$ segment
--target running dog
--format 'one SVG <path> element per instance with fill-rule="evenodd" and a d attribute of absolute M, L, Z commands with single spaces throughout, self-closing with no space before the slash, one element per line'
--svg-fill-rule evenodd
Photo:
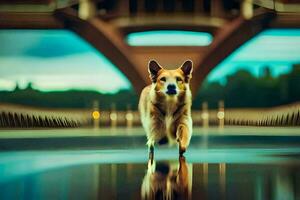
<path fill-rule="evenodd" d="M 192 165 L 187 163 L 184 156 L 180 156 L 178 162 L 171 161 L 167 162 L 157 162 L 149 160 L 148 163 L 148 167 L 141 186 L 141 199 L 145 200 L 160 199 L 168 200 L 175 199 L 184 199 L 186 200 L 191 199 L 192 191 Z"/>
<path fill-rule="evenodd" d="M 192 134 L 192 122 L 191 113 L 192 97 L 189 85 L 190 80 L 192 76 L 193 64 L 190 60 L 184 62 L 181 67 L 174 70 L 167 70 L 162 67 L 155 61 L 151 60 L 148 65 L 148 70 L 152 84 L 144 88 L 141 94 L 139 102 L 139 108 L 142 124 L 147 134 L 147 144 L 149 149 L 149 153 L 153 155 L 155 143 L 162 144 L 168 143 L 173 144 L 177 142 L 179 147 L 179 154 L 183 155 L 189 145 Z"/>

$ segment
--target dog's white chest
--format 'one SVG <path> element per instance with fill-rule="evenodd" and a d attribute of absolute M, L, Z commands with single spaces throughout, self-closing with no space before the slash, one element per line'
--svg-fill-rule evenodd
<path fill-rule="evenodd" d="M 172 128 L 172 127 L 174 124 L 174 118 L 173 114 L 175 109 L 176 111 L 176 101 L 169 101 L 166 107 L 166 114 L 165 119 L 166 131 L 168 134 L 168 135 L 172 134 L 170 132 Z"/>
<path fill-rule="evenodd" d="M 170 129 L 173 124 L 173 116 L 171 115 L 167 115 L 165 119 L 166 127 L 168 133 Z"/>

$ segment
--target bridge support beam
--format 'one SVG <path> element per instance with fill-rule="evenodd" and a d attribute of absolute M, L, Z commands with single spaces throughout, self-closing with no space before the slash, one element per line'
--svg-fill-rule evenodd
<path fill-rule="evenodd" d="M 228 56 L 235 50 L 247 41 L 265 29 L 269 27 L 269 25 L 272 20 L 276 16 L 274 12 L 268 11 L 270 12 L 265 11 L 256 15 L 252 18 L 248 20 L 241 17 L 237 18 L 225 25 L 219 30 L 205 55 L 195 62 L 196 66 L 193 74 L 193 78 L 191 81 L 191 88 L 194 95 L 195 96 L 201 86 L 202 83 L 211 70 L 213 69 Z"/>
<path fill-rule="evenodd" d="M 132 61 L 134 60 L 128 49 L 124 44 L 122 37 L 115 28 L 104 22 L 100 19 L 96 17 L 89 20 L 83 20 L 79 18 L 76 13 L 71 9 L 63 9 L 55 11 L 55 15 L 64 22 L 65 28 L 72 30 L 86 40 L 107 57 L 113 64 L 119 68 L 122 73 L 127 77 L 136 91 L 140 93 L 143 88 L 147 83 L 147 81 L 144 77 L 137 69 L 136 62 Z"/>

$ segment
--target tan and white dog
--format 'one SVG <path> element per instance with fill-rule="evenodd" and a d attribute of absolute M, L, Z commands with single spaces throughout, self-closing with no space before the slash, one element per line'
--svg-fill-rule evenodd
<path fill-rule="evenodd" d="M 189 145 L 192 134 L 192 126 L 191 109 L 192 99 L 189 84 L 193 67 L 192 61 L 189 60 L 183 63 L 183 65 L 177 69 L 173 70 L 167 70 L 163 68 L 155 61 L 152 59 L 149 63 L 148 69 L 152 83 L 152 84 L 144 88 L 141 94 L 139 104 L 139 108 L 142 124 L 147 134 L 147 143 L 150 153 L 153 153 L 155 143 L 162 144 L 167 143 L 172 144 L 177 142 L 179 146 L 179 154 L 182 155 L 186 150 Z"/>
<path fill-rule="evenodd" d="M 170 200 L 173 199 L 183 199 L 187 200 L 192 198 L 192 182 L 193 184 L 192 178 L 193 170 L 192 165 L 187 163 L 184 156 L 180 156 L 178 162 L 171 161 L 165 162 L 157 162 L 149 160 L 148 163 L 148 167 L 141 186 L 141 199 L 145 200 L 160 199 Z"/>

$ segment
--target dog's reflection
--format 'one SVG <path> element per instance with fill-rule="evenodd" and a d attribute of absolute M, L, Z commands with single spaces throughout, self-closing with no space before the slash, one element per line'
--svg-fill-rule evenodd
<path fill-rule="evenodd" d="M 141 195 L 142 199 L 163 199 L 167 200 L 172 199 L 191 199 L 192 177 L 192 166 L 186 162 L 185 157 L 179 157 L 179 161 L 174 163 L 170 162 L 156 162 L 150 158 L 148 162 L 148 168 L 142 183 L 141 191 Z"/>

